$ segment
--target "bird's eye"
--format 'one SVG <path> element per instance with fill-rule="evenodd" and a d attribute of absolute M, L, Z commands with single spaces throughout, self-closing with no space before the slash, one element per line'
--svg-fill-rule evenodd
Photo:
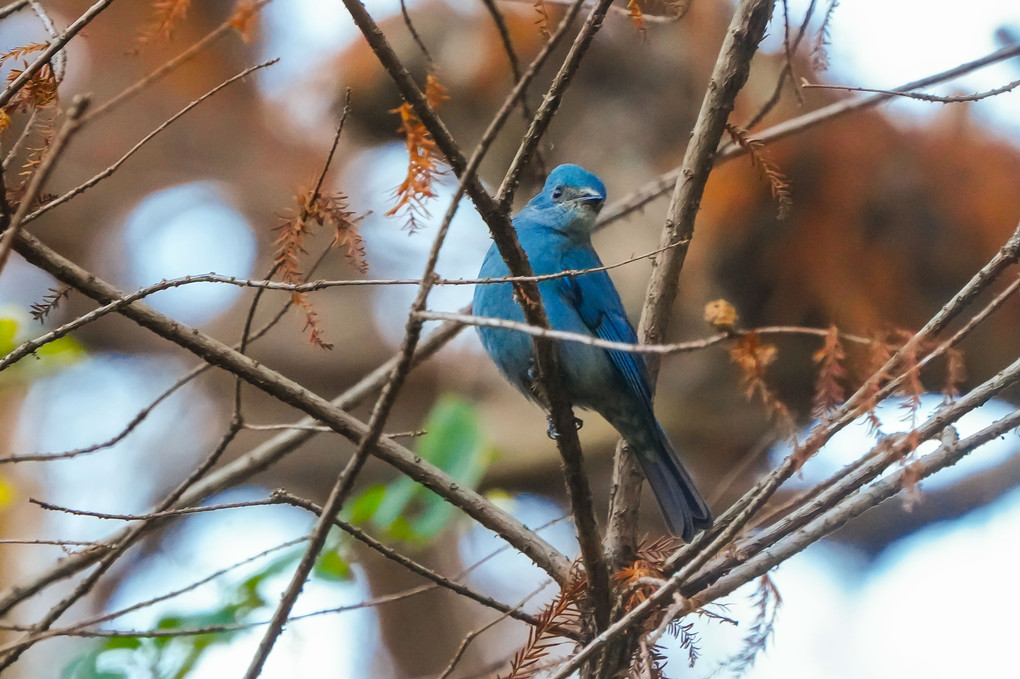
<path fill-rule="evenodd" d="M 562 197 L 563 193 L 563 187 L 558 187 L 553 190 L 551 195 L 554 200 L 558 200 Z"/>

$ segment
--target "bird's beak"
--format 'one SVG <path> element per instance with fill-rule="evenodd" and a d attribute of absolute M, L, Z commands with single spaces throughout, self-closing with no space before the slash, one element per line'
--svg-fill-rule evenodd
<path fill-rule="evenodd" d="M 591 205 L 596 211 L 601 208 L 605 201 L 605 196 L 593 189 L 582 189 L 576 199 L 578 202 Z"/>

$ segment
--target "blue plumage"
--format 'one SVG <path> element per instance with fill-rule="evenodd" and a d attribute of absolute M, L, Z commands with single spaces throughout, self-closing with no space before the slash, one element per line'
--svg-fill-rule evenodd
<path fill-rule="evenodd" d="M 654 415 L 644 358 L 632 352 L 611 351 L 574 342 L 559 343 L 560 368 L 564 387 L 575 406 L 597 411 L 619 432 L 638 459 L 656 497 L 671 532 L 689 540 L 696 530 L 711 525 L 711 514 Z M 606 199 L 605 187 L 598 177 L 576 165 L 561 165 L 551 172 L 542 192 L 535 196 L 514 219 L 515 231 L 536 275 L 602 267 L 589 239 L 598 213 Z M 551 327 L 618 342 L 637 343 L 636 335 L 626 316 L 619 295 L 605 270 L 537 283 Z M 483 344 L 502 374 L 529 398 L 538 400 L 532 377 L 532 340 L 527 334 L 503 329 L 478 327 Z M 524 322 L 523 312 L 509 283 L 477 285 L 474 297 L 475 315 Z M 487 252 L 478 277 L 495 278 L 510 275 L 495 245 Z"/>

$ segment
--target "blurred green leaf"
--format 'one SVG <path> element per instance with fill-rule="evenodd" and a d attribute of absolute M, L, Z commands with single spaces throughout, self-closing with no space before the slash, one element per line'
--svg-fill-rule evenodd
<path fill-rule="evenodd" d="M 17 336 L 18 325 L 17 321 L 11 318 L 0 318 L 0 353 L 5 355 L 14 349 L 17 345 L 14 338 Z"/>
<path fill-rule="evenodd" d="M 365 489 L 349 506 L 344 517 L 349 523 L 360 525 L 365 523 L 372 519 L 379 508 L 387 492 L 387 486 L 383 484 L 375 484 Z"/>
<path fill-rule="evenodd" d="M 482 477 L 491 456 L 483 437 L 475 408 L 470 402 L 453 395 L 447 395 L 440 399 L 427 417 L 424 427 L 428 433 L 419 440 L 418 452 L 421 457 L 436 465 L 465 486 L 475 487 Z M 454 514 L 452 506 L 439 496 L 407 477 L 402 477 L 385 488 L 373 514 L 373 522 L 382 527 L 394 538 L 406 541 L 429 541 L 443 529 Z"/>
<path fill-rule="evenodd" d="M 104 648 L 108 650 L 119 649 L 127 649 L 132 650 L 140 648 L 142 644 L 142 640 L 138 637 L 110 637 L 103 644 Z"/>
<path fill-rule="evenodd" d="M 315 564 L 314 575 L 324 580 L 335 581 L 348 581 L 353 578 L 350 565 L 336 550 L 329 550 L 322 553 Z"/>

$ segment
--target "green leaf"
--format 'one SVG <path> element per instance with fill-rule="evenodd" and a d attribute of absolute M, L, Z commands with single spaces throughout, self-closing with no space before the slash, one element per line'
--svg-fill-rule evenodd
<path fill-rule="evenodd" d="M 138 637 L 111 637 L 103 642 L 103 649 L 107 650 L 124 649 L 135 650 L 141 647 L 142 643 L 142 639 Z"/>
<path fill-rule="evenodd" d="M 346 520 L 350 523 L 358 525 L 368 522 L 375 515 L 383 501 L 387 492 L 387 486 L 383 484 L 375 484 L 365 489 L 350 505 L 345 514 Z"/>
<path fill-rule="evenodd" d="M 18 325 L 17 321 L 11 318 L 0 318 L 0 354 L 6 355 L 16 347 L 15 339 L 18 329 Z"/>
<path fill-rule="evenodd" d="M 314 572 L 315 576 L 328 581 L 348 581 L 353 578 L 350 565 L 336 550 L 322 552 L 315 565 Z"/>

